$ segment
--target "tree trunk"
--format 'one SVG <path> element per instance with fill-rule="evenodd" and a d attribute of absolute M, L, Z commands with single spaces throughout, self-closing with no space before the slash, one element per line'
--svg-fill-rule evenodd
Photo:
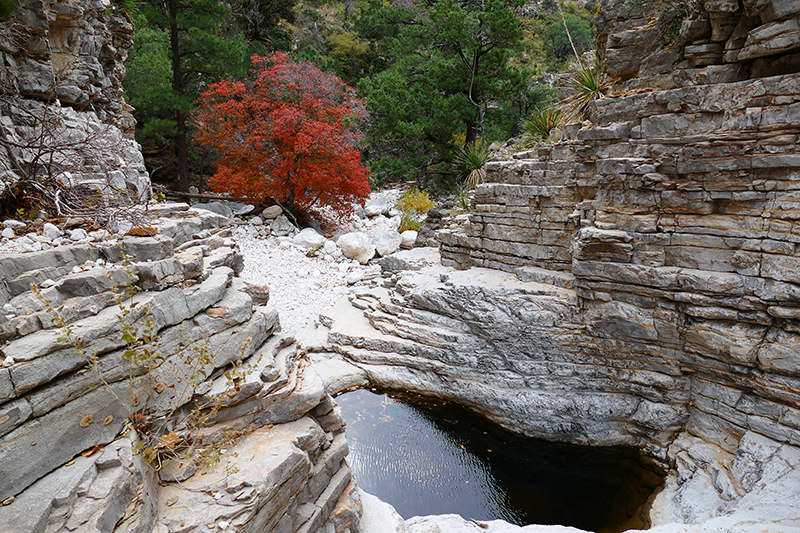
<path fill-rule="evenodd" d="M 465 119 L 466 131 L 465 146 L 469 146 L 475 143 L 478 137 L 479 133 L 479 126 L 475 116 L 473 116 L 466 120 Z"/>
<path fill-rule="evenodd" d="M 170 24 L 169 28 L 170 36 L 170 50 L 173 74 L 172 87 L 174 94 L 180 98 L 183 94 L 183 82 L 181 66 L 181 53 L 178 30 L 178 8 L 176 0 L 168 0 L 167 5 Z M 176 151 L 178 179 L 178 188 L 185 193 L 189 187 L 188 164 L 186 113 L 176 109 L 175 116 L 177 134 L 176 141 Z"/>

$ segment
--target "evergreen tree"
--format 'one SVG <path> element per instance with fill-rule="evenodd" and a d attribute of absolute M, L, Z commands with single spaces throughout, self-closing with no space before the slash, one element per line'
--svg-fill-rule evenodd
<path fill-rule="evenodd" d="M 209 83 L 226 76 L 241 74 L 246 70 L 246 51 L 244 41 L 233 22 L 233 15 L 228 3 L 218 0 L 145 0 L 140 5 L 134 47 L 130 55 L 126 85 L 129 101 L 137 110 L 136 116 L 142 128 L 139 135 L 168 137 L 174 143 L 176 171 L 180 190 L 188 190 L 189 149 L 189 117 L 200 91 Z"/>
<path fill-rule="evenodd" d="M 383 157 L 377 169 L 399 174 L 410 171 L 413 164 L 418 172 L 442 161 L 449 162 L 452 156 L 454 135 L 462 134 L 468 145 L 485 136 L 490 105 L 522 91 L 527 79 L 522 71 L 511 66 L 509 60 L 521 44 L 522 30 L 514 10 L 523 0 L 421 0 L 408 6 L 387 4 L 379 0 L 369 0 L 358 24 L 362 36 L 370 38 L 379 52 L 390 57 L 387 69 L 359 85 L 370 104 L 373 121 L 371 140 Z"/>

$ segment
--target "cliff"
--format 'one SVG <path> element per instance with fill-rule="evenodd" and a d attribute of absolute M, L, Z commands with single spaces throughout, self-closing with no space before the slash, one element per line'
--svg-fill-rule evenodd
<path fill-rule="evenodd" d="M 439 231 L 442 267 L 428 266 L 419 272 L 391 273 L 386 287 L 361 294 L 332 314 L 331 350 L 361 369 L 372 383 L 444 397 L 470 406 L 518 432 L 549 439 L 598 445 L 634 444 L 670 469 L 667 487 L 656 499 L 650 518 L 665 531 L 685 531 L 674 524 L 695 524 L 699 527 L 791 531 L 800 497 L 800 475 L 796 459 L 800 437 L 799 364 L 800 314 L 796 235 L 800 77 L 795 73 L 799 42 L 782 31 L 797 24 L 800 7 L 791 2 L 706 2 L 680 26 L 686 48 L 660 48 L 655 13 L 632 12 L 626 3 L 603 3 L 598 39 L 605 44 L 601 56 L 616 95 L 596 101 L 589 120 L 573 139 L 514 155 L 513 160 L 486 164 L 487 182 L 475 189 L 468 223 Z M 715 52 L 700 60 L 700 46 Z"/>
<path fill-rule="evenodd" d="M 224 217 L 174 204 L 151 208 L 153 226 L 137 227 L 127 236 L 98 231 L 80 240 L 38 252 L 0 255 L 3 315 L 0 319 L 3 362 L 0 371 L 0 456 L 4 474 L 0 480 L 0 530 L 5 532 L 94 531 L 295 531 L 355 531 L 361 507 L 345 459 L 348 449 L 340 413 L 291 337 L 281 335 L 277 312 L 265 305 L 262 288 L 247 286 L 236 277 L 243 264 Z"/>
<path fill-rule="evenodd" d="M 21 0 L 9 21 L 0 24 L 0 195 L 14 198 L 12 203 L 21 204 L 35 196 L 46 199 L 56 206 L 50 216 L 72 214 L 86 197 L 99 194 L 106 200 L 127 204 L 150 197 L 149 181 L 139 147 L 132 139 L 133 119 L 123 97 L 122 80 L 125 74 L 124 61 L 132 44 L 133 26 L 117 4 L 107 0 L 90 1 Z M 55 197 L 56 189 L 62 189 L 63 197 Z"/>

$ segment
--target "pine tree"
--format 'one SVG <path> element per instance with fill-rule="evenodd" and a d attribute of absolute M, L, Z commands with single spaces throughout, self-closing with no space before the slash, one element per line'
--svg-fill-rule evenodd
<path fill-rule="evenodd" d="M 160 135 L 171 139 L 174 143 L 179 189 L 186 191 L 189 185 L 189 118 L 199 93 L 206 85 L 223 77 L 243 73 L 246 66 L 246 51 L 244 42 L 234 22 L 232 13 L 228 4 L 219 0 L 145 0 L 139 6 L 140 14 L 136 19 L 138 28 L 128 65 L 126 88 L 130 101 L 137 109 L 137 118 L 143 126 L 142 135 Z"/>

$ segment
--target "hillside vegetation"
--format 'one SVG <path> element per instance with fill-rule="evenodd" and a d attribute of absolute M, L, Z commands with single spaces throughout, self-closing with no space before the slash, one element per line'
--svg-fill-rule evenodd
<path fill-rule="evenodd" d="M 251 55 L 282 51 L 295 61 L 309 61 L 323 71 L 331 72 L 359 91 L 370 117 L 357 125 L 364 140 L 360 147 L 373 187 L 389 181 L 415 179 L 420 186 L 452 187 L 467 177 L 454 163 L 456 156 L 475 145 L 484 146 L 520 135 L 527 118 L 553 101 L 554 93 L 546 74 L 563 71 L 572 58 L 593 48 L 592 17 L 598 7 L 593 0 L 557 4 L 552 0 L 526 3 L 522 0 L 347 0 L 331 1 L 235 0 L 145 0 L 129 12 L 136 26 L 135 43 L 127 64 L 126 98 L 136 109 L 137 139 L 142 143 L 156 181 L 185 189 L 192 184 L 202 187 L 216 170 L 213 164 L 219 152 L 199 144 L 195 114 L 201 92 L 219 80 L 246 81 Z"/>

